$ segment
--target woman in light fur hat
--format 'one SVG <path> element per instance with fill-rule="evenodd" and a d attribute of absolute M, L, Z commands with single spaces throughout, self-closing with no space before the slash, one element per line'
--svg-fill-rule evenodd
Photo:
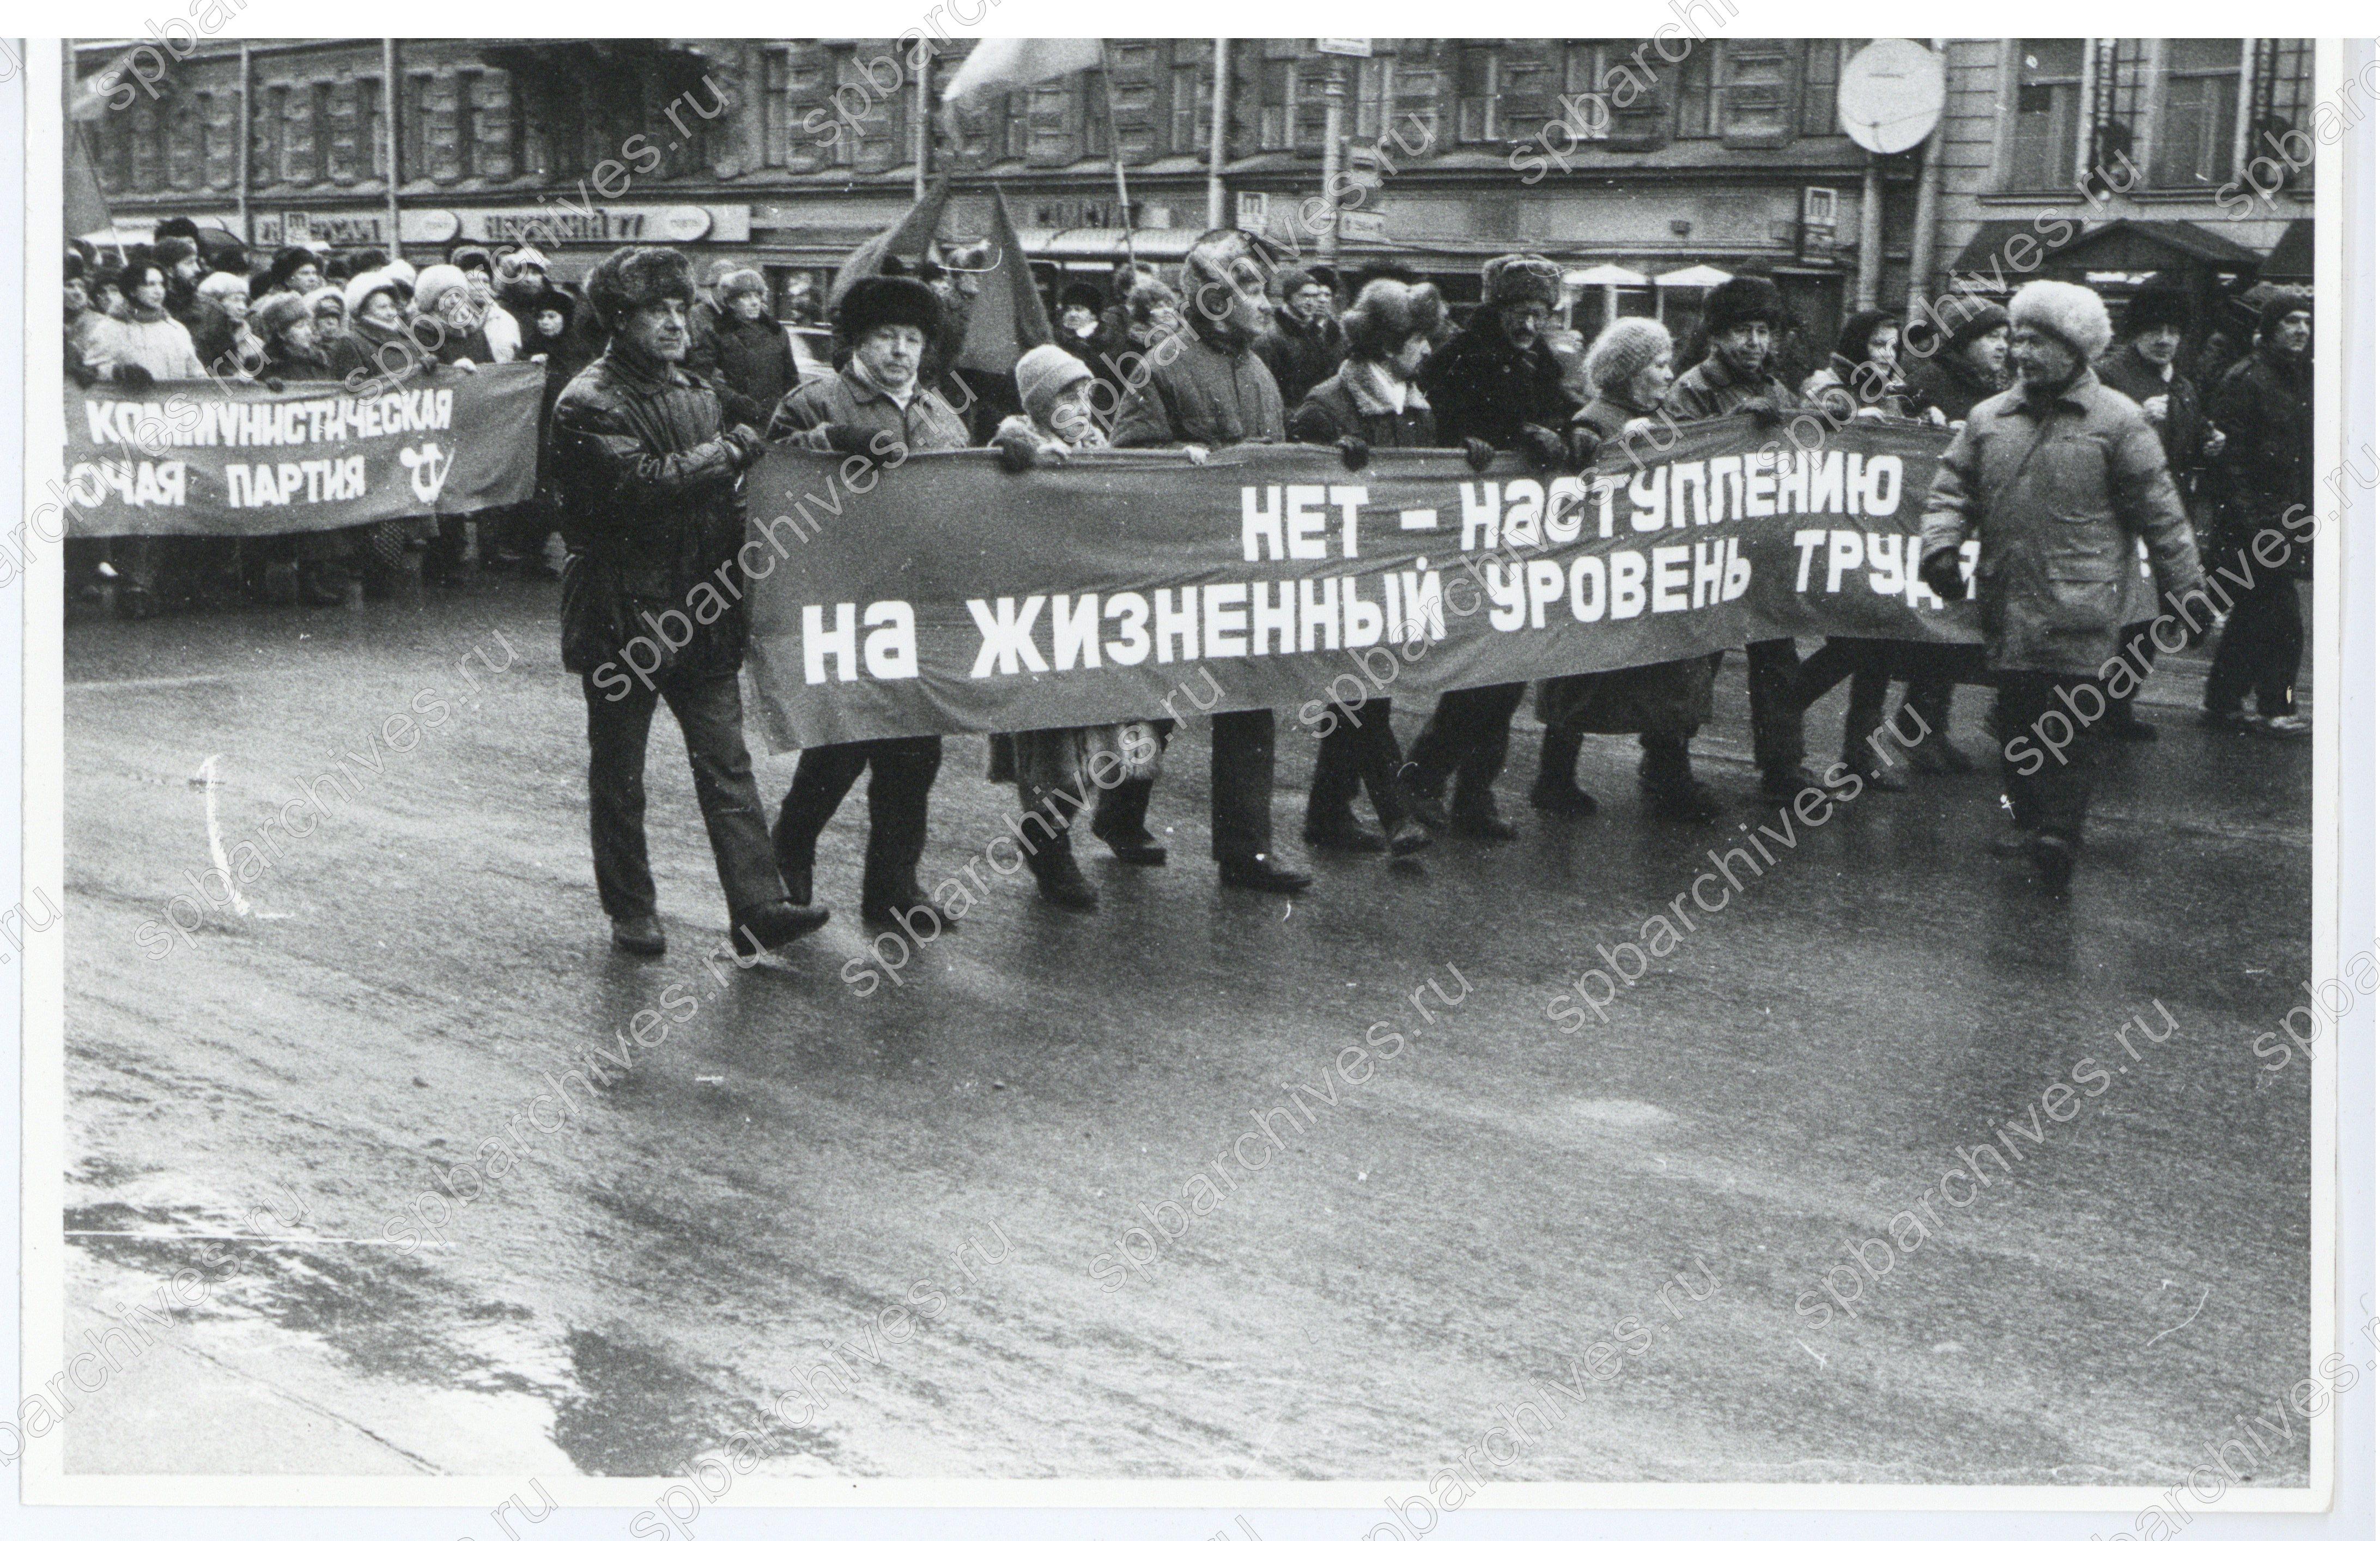
<path fill-rule="evenodd" d="M 1091 805 L 1093 788 L 1126 780 L 1153 781 L 1163 742 L 1151 724 L 1136 721 L 1126 724 L 1028 730 L 990 735 L 990 780 L 1014 782 L 1032 835 L 1020 834 L 1017 841 L 1043 899 L 1062 908 L 1088 911 L 1097 907 L 1098 896 L 1073 853 L 1070 826 L 1075 815 Z M 1062 466 L 1073 453 L 1103 449 L 1109 444 L 1090 403 L 1094 374 L 1081 357 L 1054 343 L 1028 349 L 1014 365 L 1015 383 L 1026 413 L 1003 419 L 991 441 L 1005 468 L 1013 472 Z"/>
<path fill-rule="evenodd" d="M 1691 775 L 1688 743 L 1709 715 L 1714 662 L 1708 656 L 1542 681 L 1537 689 L 1537 715 L 1545 726 L 1538 774 L 1529 798 L 1539 810 L 1575 818 L 1594 815 L 1598 803 L 1574 782 L 1578 757 L 1585 734 L 1636 734 L 1644 752 L 1640 774 L 1649 809 L 1663 818 L 1706 822 L 1717 804 Z M 1585 372 L 1594 395 L 1571 421 L 1571 451 L 1582 465 L 1592 463 L 1604 447 L 1651 423 L 1673 384 L 1673 339 L 1660 321 L 1627 317 L 1608 326 L 1585 353 Z"/>

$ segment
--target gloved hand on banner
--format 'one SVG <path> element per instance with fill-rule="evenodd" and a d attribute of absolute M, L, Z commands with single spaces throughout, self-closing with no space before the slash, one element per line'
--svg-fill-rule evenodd
<path fill-rule="evenodd" d="M 747 423 L 737 423 L 723 432 L 722 437 L 738 469 L 747 468 L 762 458 L 766 451 L 766 442 L 759 431 Z"/>
<path fill-rule="evenodd" d="M 1521 433 L 1523 454 L 1533 467 L 1542 472 L 1566 467 L 1569 459 L 1568 451 L 1560 435 L 1548 429 L 1535 424 L 1524 425 Z"/>
<path fill-rule="evenodd" d="M 1493 446 L 1484 440 L 1476 437 L 1465 437 L 1461 446 L 1471 468 L 1475 473 L 1485 473 L 1493 460 L 1495 453 Z"/>
<path fill-rule="evenodd" d="M 113 366 L 111 377 L 116 383 L 146 385 L 155 382 L 152 374 L 145 366 L 133 361 L 123 361 Z"/>
<path fill-rule="evenodd" d="M 1965 598 L 1966 586 L 1960 570 L 1961 553 L 1959 548 L 1949 547 L 1938 551 L 1920 562 L 1919 576 L 1936 595 L 1948 603 Z"/>
<path fill-rule="evenodd" d="M 1743 415 L 1763 429 L 1774 429 L 1783 422 L 1783 409 L 1774 401 L 1765 396 L 1749 400 L 1741 409 Z"/>
<path fill-rule="evenodd" d="M 1340 437 L 1336 442 L 1344 467 L 1350 471 L 1361 471 L 1367 466 L 1371 452 L 1371 446 L 1368 441 L 1358 435 L 1350 434 Z"/>
<path fill-rule="evenodd" d="M 861 457 L 872 461 L 877 457 L 871 446 L 872 436 L 867 429 L 859 425 L 845 423 L 829 423 L 823 426 L 823 437 L 829 449 L 837 455 Z"/>

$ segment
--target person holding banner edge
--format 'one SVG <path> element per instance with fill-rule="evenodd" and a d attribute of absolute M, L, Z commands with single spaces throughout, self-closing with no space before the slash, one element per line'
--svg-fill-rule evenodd
<path fill-rule="evenodd" d="M 1179 281 L 1187 325 L 1179 348 L 1154 365 L 1121 405 L 1112 441 L 1117 448 L 1284 441 L 1285 426 L 1280 389 L 1252 345 L 1264 327 L 1264 253 L 1256 237 L 1239 230 L 1219 229 L 1201 234 L 1183 261 Z M 1271 804 L 1276 724 L 1270 709 L 1211 712 L 1210 810 L 1212 853 L 1224 886 L 1293 894 L 1311 886 L 1311 876 L 1285 866 L 1272 849 Z M 1144 825 L 1151 782 L 1129 781 L 1102 791 L 1092 829 L 1127 861 L 1162 860 L 1162 848 L 1149 839 Z"/>
<path fill-rule="evenodd" d="M 967 448 L 970 437 L 954 410 L 920 381 L 920 368 L 941 334 L 945 310 L 935 291 L 916 278 L 890 275 L 860 278 L 844 295 L 833 316 L 836 334 L 851 354 L 839 373 L 802 386 L 782 401 L 769 424 L 770 440 L 871 460 L 886 458 L 896 446 L 905 451 Z M 954 926 L 956 917 L 923 892 L 916 873 L 927 839 L 929 796 L 943 758 L 940 736 L 921 735 L 824 746 L 803 750 L 772 832 L 777 865 L 795 901 L 809 902 L 817 839 L 863 770 L 869 774 L 869 822 L 861 895 L 861 918 L 872 927 L 904 928 L 921 913 L 940 930 Z"/>

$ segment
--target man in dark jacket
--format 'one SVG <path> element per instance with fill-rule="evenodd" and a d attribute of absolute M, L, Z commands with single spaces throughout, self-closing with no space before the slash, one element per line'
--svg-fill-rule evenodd
<path fill-rule="evenodd" d="M 715 393 L 682 370 L 692 283 L 684 255 L 665 248 L 614 251 L 589 279 L 589 297 L 610 337 L 605 351 L 565 389 L 555 407 L 554 455 L 565 486 L 574 557 L 563 592 L 563 661 L 580 676 L 589 716 L 590 831 L 599 893 L 621 949 L 648 956 L 665 951 L 644 836 L 644 763 L 654 706 L 665 701 L 679 721 L 728 906 L 731 936 L 739 956 L 775 948 L 824 924 L 824 908 L 789 903 L 778 874 L 743 732 L 737 679 L 748 634 L 740 591 L 720 592 L 712 576 L 734 564 L 746 529 L 742 473 L 765 453 L 760 435 L 747 427 L 725 428 Z"/>
<path fill-rule="evenodd" d="M 1187 444 L 1218 447 L 1245 442 L 1279 443 L 1285 437 L 1282 402 L 1273 377 L 1249 346 L 1263 327 L 1261 248 L 1245 232 L 1218 229 L 1202 235 L 1184 259 L 1179 284 L 1188 326 L 1150 351 L 1148 374 L 1122 403 L 1111 442 L 1116 448 Z M 1213 712 L 1210 771 L 1211 850 L 1224 885 L 1289 894 L 1310 887 L 1310 876 L 1285 866 L 1272 851 L 1271 803 L 1276 724 L 1270 709 Z M 1101 794 L 1092 830 L 1129 863 L 1163 859 L 1144 826 L 1152 782 L 1128 778 Z"/>
<path fill-rule="evenodd" d="M 1431 353 L 1431 339 L 1444 321 L 1444 304 L 1434 285 L 1378 278 L 1365 286 L 1341 325 L 1349 351 L 1332 377 L 1312 388 L 1289 421 L 1290 437 L 1297 442 L 1336 445 L 1350 470 L 1363 469 L 1373 447 L 1435 448 L 1438 434 L 1431 407 L 1415 381 Z M 1366 698 L 1352 707 L 1335 702 L 1318 747 L 1304 830 L 1305 842 L 1318 848 L 1410 856 L 1429 844 L 1428 833 L 1416 824 L 1397 775 L 1402 760 L 1390 723 L 1391 700 L 1383 697 Z M 1352 805 L 1359 784 L 1368 793 L 1382 828 L 1378 835 L 1360 828 Z"/>
<path fill-rule="evenodd" d="M 1429 359 L 1421 379 L 1434 406 L 1439 444 L 1464 447 L 1475 470 L 1484 471 L 1496 450 L 1519 450 L 1541 471 L 1567 464 L 1564 431 L 1582 404 L 1563 387 L 1563 369 L 1545 336 L 1560 293 L 1560 269 L 1541 255 L 1510 254 L 1491 259 L 1482 269 L 1482 303 L 1460 334 Z M 1446 692 L 1413 746 L 1403 778 L 1423 822 L 1481 840 L 1512 840 L 1518 831 L 1497 812 L 1492 787 L 1506 760 L 1511 718 L 1526 693 L 1526 681 Z M 1451 809 L 1441 802 L 1450 778 L 1454 783 Z"/>
<path fill-rule="evenodd" d="M 2176 358 L 2195 315 L 2189 290 L 2172 283 L 2153 279 L 2126 306 L 2119 342 L 2095 367 L 2101 382 L 2135 402 L 2158 433 L 2176 488 L 2187 508 L 2196 473 L 2221 451 L 2222 434 L 2206 421 L 2192 380 L 2176 366 Z M 2151 741 L 2156 737 L 2156 728 L 2137 719 L 2134 694 L 2113 702 L 2096 728 L 2114 740 Z M 2149 634 L 2153 622 L 2138 622 L 2124 627 L 2119 650 L 2130 651 Z M 2143 647 L 2134 656 L 2154 659 L 2154 651 Z"/>
<path fill-rule="evenodd" d="M 1288 270 L 1281 282 L 1282 302 L 1254 346 L 1274 377 L 1285 403 L 1301 403 L 1314 387 L 1332 376 L 1348 349 L 1337 315 L 1335 280 L 1329 268 L 1318 267 Z"/>
<path fill-rule="evenodd" d="M 946 312 L 935 293 L 917 279 L 899 275 L 861 278 L 844 296 L 833 317 L 838 346 L 849 355 L 835 377 L 812 381 L 786 396 L 770 425 L 770 439 L 843 455 L 881 460 L 902 451 L 965 448 L 969 435 L 953 409 L 925 384 L 920 373 L 941 332 Z M 868 831 L 862 884 L 861 916 L 870 927 L 915 931 L 921 912 L 939 934 L 957 918 L 926 895 L 916 873 L 927 840 L 929 794 L 943 758 L 940 736 L 915 735 L 805 748 L 773 830 L 777 863 L 795 900 L 807 902 L 811 893 L 817 839 L 863 771 L 869 773 Z"/>
<path fill-rule="evenodd" d="M 2310 357 L 2313 331 L 2311 300 L 2279 294 L 2265 304 L 2252 351 L 2226 375 L 2213 394 L 2210 416 L 2227 439 L 2220 455 L 2221 495 L 2215 540 L 2227 570 L 2248 571 L 2250 546 L 2263 530 L 2278 530 L 2298 560 L 2278 570 L 2255 563 L 2255 588 L 2238 592 L 2210 668 L 2204 703 L 2216 722 L 2268 736 L 2300 738 L 2312 731 L 2293 691 L 2303 648 L 2303 624 L 2294 586 L 2311 549 L 2298 537 L 2311 526 L 2313 491 L 2313 391 Z M 2245 704 L 2252 687 L 2254 710 Z"/>
<path fill-rule="evenodd" d="M 800 381 L 790 338 L 782 325 L 769 314 L 766 279 L 749 269 L 737 269 L 721 277 L 714 289 L 722 311 L 708 334 L 689 346 L 688 370 L 718 387 L 731 420 L 765 428 L 779 403 Z"/>
<path fill-rule="evenodd" d="M 1797 410 L 1797 396 L 1771 372 L 1771 342 L 1783 325 L 1784 307 L 1776 284 L 1765 277 L 1748 273 L 1729 279 L 1710 291 L 1704 310 L 1709 354 L 1675 382 L 1664 408 L 1675 425 L 1742 412 L 1780 419 Z M 1785 806 L 1804 790 L 1818 784 L 1803 766 L 1804 746 L 1798 686 L 1799 656 L 1792 637 L 1750 642 L 1745 647 L 1755 762 L 1760 770 L 1763 795 L 1773 806 Z M 1649 755 L 1642 770 L 1648 780 L 1682 773 L 1684 767 L 1656 762 Z"/>
<path fill-rule="evenodd" d="M 2064 893 L 2079 851 L 2098 756 L 2094 734 L 2075 732 L 2074 700 L 2086 694 L 2105 698 L 2136 542 L 2145 542 L 2161 594 L 2180 595 L 2203 583 L 2195 545 L 2155 431 L 2130 400 L 2098 383 L 2088 363 L 2106 347 L 2111 331 L 2103 301 L 2082 285 L 2045 281 L 2027 285 L 2011 299 L 2011 346 L 2021 386 L 1975 407 L 1943 457 L 1924 516 L 1920 577 L 1945 601 L 1966 595 L 1961 550 L 1971 537 L 1980 543 L 1973 577 L 1998 688 L 1994 723 L 2003 746 L 2002 782 L 2018 830 L 1996 850 L 2030 855 L 2047 892 Z"/>

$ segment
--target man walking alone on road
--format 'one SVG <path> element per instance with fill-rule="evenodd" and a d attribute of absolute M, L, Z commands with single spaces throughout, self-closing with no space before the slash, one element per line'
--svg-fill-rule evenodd
<path fill-rule="evenodd" d="M 618 948 L 645 956 L 666 951 L 644 834 L 644 767 L 652 710 L 664 700 L 679 721 L 728 906 L 734 948 L 743 957 L 780 946 L 824 924 L 826 909 L 789 903 L 778 874 L 744 735 L 738 680 L 748 631 L 740 592 L 721 593 L 710 576 L 734 564 L 746 528 L 742 473 L 765 453 L 759 434 L 747 425 L 724 431 L 717 394 L 680 367 L 688 345 L 686 312 L 694 293 L 686 258 L 672 249 L 637 247 L 612 253 L 589 277 L 586 294 L 609 340 L 604 351 L 562 392 L 554 409 L 553 455 L 565 488 L 572 561 L 565 579 L 562 611 L 564 664 L 581 675 L 589 719 L 590 831 L 598 889 Z"/>
<path fill-rule="evenodd" d="M 2200 587 L 2202 575 L 2195 544 L 2155 429 L 2131 401 L 2098 382 L 2088 363 L 2107 346 L 2112 328 L 2101 298 L 2081 285 L 2044 281 L 2021 288 L 2009 307 L 2018 387 L 1976 406 L 1944 455 L 1925 514 L 1920 576 L 1945 601 L 1963 596 L 1961 548 L 1971 536 L 1981 538 L 1973 576 L 1998 692 L 1994 712 L 1996 734 L 2003 743 L 2002 779 L 2019 829 L 1995 850 L 2030 855 L 2047 892 L 2063 894 L 2071 877 L 2094 780 L 2097 736 L 2082 730 L 2099 712 L 2072 707 L 2078 695 L 2106 698 L 2101 670 L 2117 656 L 2128 564 L 2137 538 L 2145 541 L 2160 592 L 2170 597 Z M 2042 722 L 2065 711 L 2070 743 L 2048 747 Z"/>

